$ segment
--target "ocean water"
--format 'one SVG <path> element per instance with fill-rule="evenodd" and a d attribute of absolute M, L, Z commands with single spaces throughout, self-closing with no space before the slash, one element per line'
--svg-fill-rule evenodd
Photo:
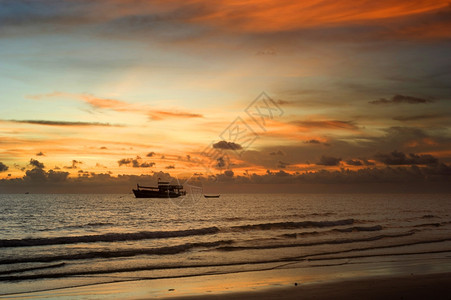
<path fill-rule="evenodd" d="M 47 290 L 101 283 L 146 279 L 175 278 L 205 274 L 216 274 L 265 269 L 281 263 L 302 262 L 308 267 L 358 263 L 362 259 L 378 260 L 387 258 L 401 260 L 406 257 L 443 252 L 447 258 L 451 252 L 451 195 L 357 194 L 350 195 L 268 194 L 225 194 L 216 199 L 198 199 L 190 205 L 179 205 L 170 199 L 136 199 L 131 195 L 0 195 L 0 297 L 14 293 Z M 446 262 L 442 267 L 449 268 Z"/>

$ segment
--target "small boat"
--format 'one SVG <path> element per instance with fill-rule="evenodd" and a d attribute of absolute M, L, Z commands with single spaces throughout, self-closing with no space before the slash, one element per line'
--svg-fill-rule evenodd
<path fill-rule="evenodd" d="M 219 195 L 204 195 L 205 198 L 218 198 L 221 196 Z"/>
<path fill-rule="evenodd" d="M 133 192 L 136 198 L 176 198 L 186 194 L 186 190 L 185 192 L 182 185 L 174 185 L 167 182 L 158 181 L 158 187 L 153 187 L 141 186 L 137 183 L 137 189 L 133 189 Z"/>

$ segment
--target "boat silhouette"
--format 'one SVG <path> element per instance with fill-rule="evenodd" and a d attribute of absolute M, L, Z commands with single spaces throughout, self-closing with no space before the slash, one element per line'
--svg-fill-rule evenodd
<path fill-rule="evenodd" d="M 137 189 L 133 189 L 133 192 L 136 198 L 176 198 L 186 194 L 186 191 L 183 190 L 183 185 L 175 185 L 168 182 L 158 181 L 158 186 L 156 187 L 141 186 L 137 183 Z"/>

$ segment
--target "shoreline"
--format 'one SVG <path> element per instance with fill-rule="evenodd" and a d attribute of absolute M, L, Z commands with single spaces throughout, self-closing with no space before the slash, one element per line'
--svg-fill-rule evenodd
<path fill-rule="evenodd" d="M 448 299 L 451 294 L 451 265 L 448 257 L 434 255 L 427 258 L 419 256 L 413 256 L 407 261 L 391 260 L 384 261 L 376 260 L 368 260 L 350 264 L 341 264 L 325 266 L 308 267 L 299 262 L 287 265 L 274 265 L 274 269 L 241 271 L 228 273 L 214 273 L 176 278 L 154 279 L 146 278 L 117 282 L 103 283 L 33 292 L 2 295 L 0 299 L 52 299 L 56 298 L 79 299 L 93 298 L 100 299 L 174 299 L 178 300 L 203 299 L 295 299 L 303 298 L 308 299 L 350 299 L 354 298 L 367 299 L 423 299 L 427 298 L 440 299 Z"/>
<path fill-rule="evenodd" d="M 222 293 L 218 294 L 166 297 L 163 299 L 182 300 L 200 299 L 204 300 L 217 299 L 288 299 L 315 299 L 319 300 L 324 299 L 450 299 L 451 291 L 451 272 L 446 273 L 441 273 L 421 275 L 389 276 L 384 276 L 371 278 L 347 280 L 321 283 L 321 282 L 295 286 L 274 287 L 253 291 Z"/>

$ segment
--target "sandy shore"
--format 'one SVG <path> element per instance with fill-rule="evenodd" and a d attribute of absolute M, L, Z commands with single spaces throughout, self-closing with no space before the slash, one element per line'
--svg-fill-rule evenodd
<path fill-rule="evenodd" d="M 298 286 L 284 287 L 265 289 L 259 291 L 230 293 L 223 293 L 208 295 L 202 295 L 178 297 L 170 297 L 169 299 L 177 300 L 200 299 L 206 300 L 211 299 L 318 299 L 382 299 L 386 300 L 391 299 L 451 299 L 451 273 L 442 273 L 444 274 L 414 275 L 399 277 L 383 277 L 358 280 L 353 280 L 339 281 L 330 283 L 298 284 Z"/>
<path fill-rule="evenodd" d="M 170 299 L 175 300 L 202 299 L 206 300 L 213 299 L 385 299 L 451 299 L 451 272 L 447 272 L 428 274 L 381 275 L 353 274 L 355 276 L 345 276 L 335 273 L 326 278 L 323 273 L 312 274 L 313 270 L 308 270 L 309 275 L 300 274 L 300 269 L 290 269 L 235 273 L 152 280 L 136 280 L 112 283 L 92 285 L 5 296 L 0 298 L 15 299 Z"/>

